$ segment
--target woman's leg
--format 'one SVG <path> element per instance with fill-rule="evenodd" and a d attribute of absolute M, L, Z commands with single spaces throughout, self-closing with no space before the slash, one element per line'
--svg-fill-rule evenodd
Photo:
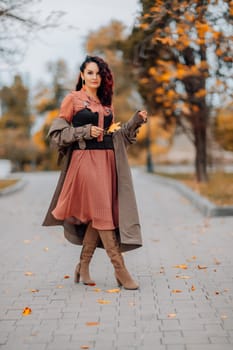
<path fill-rule="evenodd" d="M 117 241 L 115 231 L 111 230 L 99 230 L 99 234 L 105 249 L 114 267 L 115 271 L 115 275 L 119 285 L 124 285 L 122 286 L 126 289 L 130 289 L 131 290 L 138 289 L 139 287 L 132 278 L 127 270 L 125 266 L 123 257 L 120 251 L 118 242 Z"/>
<path fill-rule="evenodd" d="M 74 279 L 75 283 L 78 283 L 81 279 L 84 284 L 91 285 L 95 285 L 95 282 L 90 278 L 89 269 L 89 265 L 92 257 L 100 239 L 98 231 L 93 228 L 92 227 L 90 222 L 89 224 L 86 231 L 84 236 L 82 250 L 80 256 L 80 261 L 77 266 L 76 266 Z"/>

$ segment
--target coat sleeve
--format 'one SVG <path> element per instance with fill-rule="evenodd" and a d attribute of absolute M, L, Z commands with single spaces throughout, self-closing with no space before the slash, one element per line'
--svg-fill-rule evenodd
<path fill-rule="evenodd" d="M 92 139 L 91 132 L 91 128 L 92 124 L 87 124 L 81 127 L 74 127 L 65 119 L 61 117 L 59 117 L 54 119 L 48 133 L 48 137 L 50 138 L 51 142 L 51 144 L 57 146 L 58 148 L 67 147 L 71 145 L 72 143 L 77 142 L 81 142 L 85 140 L 89 140 Z"/>
<path fill-rule="evenodd" d="M 138 115 L 139 111 L 137 111 L 127 122 L 122 125 L 121 129 L 119 129 L 116 133 L 117 135 L 118 132 L 122 134 L 124 141 L 126 146 L 132 144 L 136 142 L 136 137 L 140 127 L 141 127 L 141 125 L 145 123 L 141 117 Z"/>

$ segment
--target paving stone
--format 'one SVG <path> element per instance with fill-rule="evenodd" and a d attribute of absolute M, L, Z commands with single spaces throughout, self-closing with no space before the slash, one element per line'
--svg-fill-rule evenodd
<path fill-rule="evenodd" d="M 219 344 L 191 344 L 193 345 L 188 345 L 186 346 L 187 350 L 222 350 L 232 350 L 232 344 L 224 344 L 223 346 Z"/>
<path fill-rule="evenodd" d="M 219 336 L 210 336 L 210 342 L 214 344 L 227 344 L 231 343 L 231 339 L 230 341 L 229 337 Z"/>

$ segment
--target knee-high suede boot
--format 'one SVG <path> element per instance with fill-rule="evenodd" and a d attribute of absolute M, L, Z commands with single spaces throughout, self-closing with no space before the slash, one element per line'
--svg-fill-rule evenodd
<path fill-rule="evenodd" d="M 80 256 L 80 261 L 76 267 L 74 277 L 74 282 L 77 283 L 81 280 L 84 284 L 89 285 L 95 285 L 95 281 L 94 281 L 90 278 L 89 269 L 89 265 L 92 257 L 100 239 L 98 231 L 93 228 L 92 229 L 91 223 L 90 223 L 85 233 L 82 250 Z"/>
<path fill-rule="evenodd" d="M 115 232 L 110 230 L 99 230 L 99 234 L 102 241 L 104 247 L 113 265 L 115 272 L 115 276 L 119 285 L 121 286 L 122 285 L 125 289 L 134 290 L 139 288 L 139 287 L 132 278 L 129 273 L 125 266 L 123 257 L 120 251 L 118 242 L 117 241 Z"/>

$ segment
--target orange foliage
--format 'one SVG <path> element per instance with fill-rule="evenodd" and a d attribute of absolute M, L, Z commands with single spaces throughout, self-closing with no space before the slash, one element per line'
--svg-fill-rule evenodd
<path fill-rule="evenodd" d="M 45 152 L 47 147 L 46 146 L 44 136 L 45 138 L 44 133 L 43 131 L 45 126 L 47 126 L 51 125 L 53 119 L 57 117 L 59 112 L 58 109 L 53 109 L 55 110 L 48 111 L 43 124 L 41 129 L 34 133 L 33 137 L 32 138 L 34 143 L 38 148 L 41 152 Z"/>
<path fill-rule="evenodd" d="M 163 127 L 162 118 L 158 116 L 152 116 L 154 117 L 150 117 L 149 124 L 150 122 L 150 138 L 154 141 L 151 145 L 151 150 L 152 154 L 156 155 L 167 152 L 170 146 L 175 129 L 175 123 L 171 123 L 171 125 L 166 129 Z M 137 138 L 139 142 L 145 141 L 147 137 L 148 133 L 148 124 L 144 124 L 140 129 Z"/>
<path fill-rule="evenodd" d="M 231 104 L 225 108 L 221 109 L 218 113 L 217 118 L 216 116 L 215 127 L 214 131 L 218 142 L 224 149 L 229 151 L 233 151 L 233 104 Z"/>
<path fill-rule="evenodd" d="M 205 89 L 201 89 L 195 93 L 195 96 L 199 98 L 201 98 L 205 96 L 206 96 L 207 91 Z"/>
<path fill-rule="evenodd" d="M 46 125 L 50 125 L 53 119 L 57 117 L 59 112 L 59 110 L 57 109 L 53 109 L 55 110 L 52 110 L 48 112 L 46 117 L 45 122 Z"/>
<path fill-rule="evenodd" d="M 195 22 L 195 26 L 197 30 L 198 35 L 200 38 L 204 38 L 206 33 L 211 30 L 210 26 L 206 23 L 202 23 L 197 21 Z"/>

